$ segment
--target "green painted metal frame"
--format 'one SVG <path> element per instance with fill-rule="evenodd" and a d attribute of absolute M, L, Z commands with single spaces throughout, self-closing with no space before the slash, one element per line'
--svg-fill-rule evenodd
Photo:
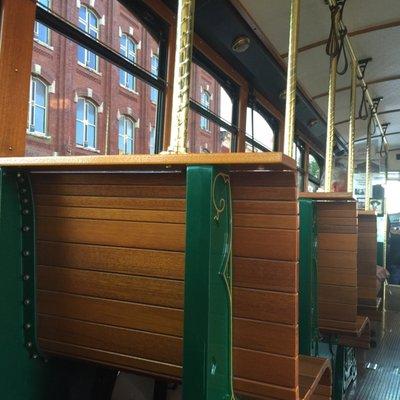
<path fill-rule="evenodd" d="M 187 171 L 187 213 L 186 244 L 184 326 L 183 387 L 183 400 L 234 400 L 233 385 L 232 355 L 232 212 L 229 174 L 212 166 L 188 166 Z"/>
<path fill-rule="evenodd" d="M 317 261 L 317 235 L 315 202 L 311 199 L 299 199 L 300 215 L 300 240 L 299 279 L 299 312 L 300 316 L 299 325 L 299 342 L 300 354 L 312 356 L 318 355 L 319 330 L 318 329 L 318 284 Z"/>

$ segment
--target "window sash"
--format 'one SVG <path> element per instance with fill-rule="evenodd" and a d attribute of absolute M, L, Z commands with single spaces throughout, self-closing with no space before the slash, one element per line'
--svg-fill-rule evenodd
<path fill-rule="evenodd" d="M 136 124 L 132 119 L 122 116 L 119 122 L 119 140 L 118 142 L 119 152 L 126 155 L 129 154 L 134 154 L 134 148 L 135 136 Z M 121 139 L 122 141 L 122 147 L 121 144 Z"/>
<path fill-rule="evenodd" d="M 77 109 L 76 120 L 77 124 L 76 133 L 76 144 L 86 148 L 96 149 L 97 133 L 97 107 L 92 103 L 84 99 L 79 99 L 77 105 Z M 83 131 L 82 142 L 79 142 L 77 137 L 78 131 L 78 124 L 81 124 Z M 94 119 L 94 123 L 89 122 L 89 109 L 93 106 Z M 93 140 L 89 144 L 89 130 L 93 131 Z M 83 114 L 83 119 L 78 118 L 78 114 Z M 83 106 L 83 113 L 78 108 Z"/>
<path fill-rule="evenodd" d="M 28 131 L 35 134 L 46 135 L 47 129 L 47 121 L 48 89 L 46 84 L 37 78 L 31 78 L 30 95 L 30 102 L 28 120 Z M 37 100 L 38 85 L 42 85 L 43 93 L 43 104 L 39 103 Z M 41 120 L 43 125 L 38 126 L 37 122 L 39 121 L 38 116 L 42 115 Z"/>

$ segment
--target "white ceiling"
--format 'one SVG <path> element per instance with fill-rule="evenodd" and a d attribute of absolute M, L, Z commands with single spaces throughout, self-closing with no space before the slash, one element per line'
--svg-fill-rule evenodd
<path fill-rule="evenodd" d="M 400 0 L 348 0 L 345 6 L 343 20 L 350 35 L 350 39 L 358 59 L 373 57 L 366 70 L 365 80 L 370 83 L 369 88 L 371 97 L 384 97 L 379 107 L 380 117 L 381 123 L 390 122 L 387 133 L 400 132 L 400 112 L 392 112 L 400 109 Z M 309 46 L 327 40 L 330 29 L 330 12 L 325 0 L 301 0 L 301 6 L 299 40 L 299 49 L 308 46 L 312 47 L 298 53 L 298 80 L 325 113 L 327 109 L 327 98 L 329 71 L 329 58 L 325 52 L 325 44 Z M 285 58 L 288 46 L 290 0 L 240 0 L 243 6 L 279 53 Z M 336 122 L 349 120 L 349 99 L 350 91 L 346 89 L 337 93 Z M 348 72 L 343 76 L 337 76 L 337 89 L 350 87 L 350 73 Z M 357 138 L 363 138 L 366 134 L 367 122 L 356 120 Z M 400 133 L 388 137 L 390 148 L 400 148 Z M 348 132 L 348 122 L 336 125 L 341 136 L 347 140 Z M 361 98 L 361 89 L 357 90 L 357 109 Z M 375 139 L 374 143 L 379 151 L 380 140 Z M 361 142 L 358 147 L 361 152 L 365 142 Z M 354 35 L 350 34 L 359 30 L 363 31 Z M 395 26 L 387 26 L 375 28 L 386 24 Z"/>

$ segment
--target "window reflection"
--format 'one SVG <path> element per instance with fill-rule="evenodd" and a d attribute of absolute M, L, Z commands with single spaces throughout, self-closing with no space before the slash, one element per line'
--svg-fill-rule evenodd
<path fill-rule="evenodd" d="M 30 99 L 28 121 L 28 132 L 32 134 L 42 135 L 45 136 L 47 131 L 47 122 L 46 124 L 47 116 L 48 92 L 47 85 L 43 81 L 36 77 L 31 77 L 30 95 Z"/>
<path fill-rule="evenodd" d="M 79 15 L 78 24 L 79 28 L 94 38 L 98 39 L 99 33 L 98 23 L 98 19 L 94 11 L 83 5 L 81 5 L 79 9 Z M 98 69 L 98 56 L 81 46 L 78 46 L 77 54 L 78 62 L 87 68 L 97 71 Z"/>
<path fill-rule="evenodd" d="M 247 107 L 246 126 L 246 152 L 274 151 L 275 132 L 268 121 L 266 116 L 262 114 L 253 107 Z"/>

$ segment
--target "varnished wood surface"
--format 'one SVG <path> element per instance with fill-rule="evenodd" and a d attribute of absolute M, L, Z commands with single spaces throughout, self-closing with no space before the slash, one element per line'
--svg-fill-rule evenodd
<path fill-rule="evenodd" d="M 296 170 L 295 161 L 291 158 L 281 153 L 273 152 L 266 153 L 235 153 L 191 154 L 168 154 L 148 155 L 100 156 L 71 156 L 49 157 L 34 157 L 6 158 L 0 159 L 0 167 L 13 167 L 31 170 L 95 170 L 99 171 L 116 170 L 170 170 L 174 168 L 181 168 L 191 165 L 212 165 L 225 166 L 230 169 L 257 170 L 255 169 L 280 170 L 284 169 L 291 170 Z"/>
<path fill-rule="evenodd" d="M 1 18 L 0 49 L 0 73 L 1 79 L 0 102 L 0 157 L 9 157 L 24 156 L 28 114 L 28 104 L 30 83 L 33 40 L 33 31 L 36 5 L 34 1 L 24 0 L 1 0 L 0 5 Z"/>
<path fill-rule="evenodd" d="M 102 174 L 38 174 L 32 175 L 38 219 L 38 275 L 39 341 L 43 349 L 50 353 L 70 356 L 150 374 L 180 378 L 182 358 L 185 213 L 185 173 Z M 298 211 L 295 172 L 236 172 L 232 174 L 234 238 L 233 242 L 234 286 L 233 294 L 235 390 L 241 393 L 288 400 L 297 399 L 299 387 L 298 358 Z M 159 339 L 159 344 L 152 347 L 152 342 Z"/>
<path fill-rule="evenodd" d="M 354 199 L 352 193 L 348 192 L 300 192 L 299 194 L 299 198 L 306 198 L 318 200 L 347 200 L 354 201 Z"/>

